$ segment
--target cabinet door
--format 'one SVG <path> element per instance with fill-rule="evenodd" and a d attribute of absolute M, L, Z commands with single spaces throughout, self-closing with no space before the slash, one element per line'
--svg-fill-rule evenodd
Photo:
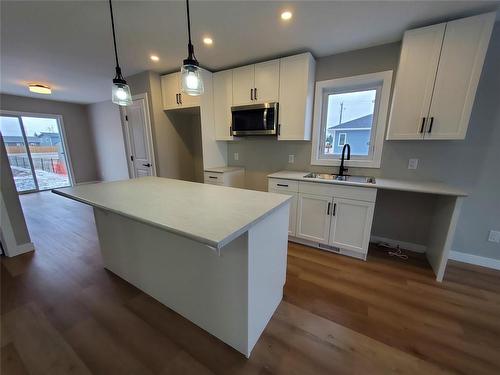
<path fill-rule="evenodd" d="M 161 82 L 163 105 L 163 109 L 171 109 L 179 107 L 178 100 L 178 95 L 180 91 L 179 80 L 179 73 L 173 73 L 171 74 L 165 75 L 161 77 Z"/>
<path fill-rule="evenodd" d="M 407 31 L 404 36 L 400 59 L 393 96 L 387 139 L 392 140 L 422 139 L 424 134 L 432 96 L 433 87 L 435 80 L 446 24 L 445 23 Z"/>
<path fill-rule="evenodd" d="M 433 126 L 427 128 L 425 138 L 436 139 L 465 139 L 470 116 L 475 97 L 477 87 L 495 19 L 495 13 L 489 13 L 481 15 L 452 21 L 447 23 L 430 110 L 429 117 L 433 119 Z"/>
<path fill-rule="evenodd" d="M 213 77 L 214 105 L 215 133 L 216 140 L 232 140 L 233 138 L 230 131 L 231 123 L 231 112 L 233 88 L 233 74 L 232 70 L 228 70 L 214 73 Z"/>
<path fill-rule="evenodd" d="M 180 107 L 183 108 L 197 107 L 200 106 L 200 96 L 191 96 L 185 93 L 179 92 Z"/>
<path fill-rule="evenodd" d="M 298 200 L 297 225 L 297 231 L 296 236 L 302 238 L 312 241 L 327 244 L 329 240 L 330 222 L 331 218 L 330 214 L 332 203 L 332 198 L 327 196 L 321 196 L 298 193 Z"/>
<path fill-rule="evenodd" d="M 259 103 L 274 102 L 278 102 L 279 98 L 279 86 L 280 68 L 279 59 L 256 64 L 255 65 L 255 81 L 254 102 Z"/>
<path fill-rule="evenodd" d="M 280 66 L 279 105 L 279 118 L 280 128 L 278 138 L 280 140 L 311 140 L 312 114 L 314 91 L 314 83 L 315 61 L 310 53 L 307 53 L 280 59 Z"/>
<path fill-rule="evenodd" d="M 254 102 L 253 99 L 254 77 L 254 65 L 251 65 L 242 67 L 233 69 L 233 105 L 235 106 L 239 105 L 250 104 Z"/>
<path fill-rule="evenodd" d="M 292 196 L 292 200 L 290 202 L 290 208 L 289 225 L 289 229 L 288 231 L 289 235 L 294 236 L 296 235 L 297 210 L 298 194 L 294 192 L 290 192 L 285 190 L 271 189 L 269 189 L 269 192 L 275 193 Z"/>
<path fill-rule="evenodd" d="M 336 247 L 357 252 L 366 253 L 368 249 L 374 209 L 374 203 L 341 198 L 333 198 L 332 218 L 330 232 L 330 240 L 329 244 Z"/>

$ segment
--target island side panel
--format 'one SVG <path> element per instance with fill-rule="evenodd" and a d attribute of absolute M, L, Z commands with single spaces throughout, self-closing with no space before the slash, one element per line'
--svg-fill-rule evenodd
<path fill-rule="evenodd" d="M 249 326 L 248 338 L 249 346 L 249 355 L 282 299 L 283 295 L 283 289 L 286 279 L 287 254 L 288 242 L 288 228 L 290 203 L 287 203 L 274 211 L 252 227 L 248 231 L 249 247 L 249 254 L 248 288 L 249 302 L 248 306 Z"/>
<path fill-rule="evenodd" d="M 206 245 L 101 209 L 93 208 L 105 267 L 192 322 L 247 356 L 248 352 L 248 237 L 246 232 L 223 248 L 220 256 Z"/>

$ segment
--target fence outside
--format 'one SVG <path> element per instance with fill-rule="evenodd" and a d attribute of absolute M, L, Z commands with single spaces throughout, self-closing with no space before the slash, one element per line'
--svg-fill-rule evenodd
<path fill-rule="evenodd" d="M 68 174 L 67 173 L 64 162 L 63 162 L 58 158 L 44 157 L 46 158 L 40 157 L 38 158 L 32 157 L 33 165 L 35 170 L 42 170 L 48 172 L 64 175 Z M 25 155 L 9 155 L 9 162 L 11 166 L 13 166 L 30 169 L 29 158 Z"/>

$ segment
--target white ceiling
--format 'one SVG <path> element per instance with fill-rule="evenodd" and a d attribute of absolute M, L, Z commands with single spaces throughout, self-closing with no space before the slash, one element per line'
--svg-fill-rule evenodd
<path fill-rule="evenodd" d="M 191 1 L 192 29 L 196 55 L 201 65 L 212 71 L 300 51 L 309 50 L 317 57 L 401 40 L 404 30 L 458 17 L 498 9 L 500 1 L 343 1 L 337 2 L 295 1 Z M 110 98 L 110 87 L 114 72 L 111 31 L 107 1 L 7 1 L 1 0 L 1 92 L 83 103 L 99 102 Z M 187 38 L 184 1 L 115 1 L 114 7 L 120 63 L 126 76 L 150 69 L 163 73 L 177 70 L 186 53 Z M 30 82 L 45 83 L 53 88 L 53 94 L 49 97 L 29 93 L 26 86 Z M 293 10 L 293 19 L 287 23 L 282 22 L 279 16 L 283 9 Z M 205 33 L 215 39 L 212 47 L 205 47 L 201 41 Z M 154 63 L 148 59 L 151 52 L 160 56 L 160 62 Z"/>

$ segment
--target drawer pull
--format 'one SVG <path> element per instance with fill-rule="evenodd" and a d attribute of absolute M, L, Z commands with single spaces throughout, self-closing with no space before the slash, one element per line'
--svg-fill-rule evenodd
<path fill-rule="evenodd" d="M 282 187 L 289 187 L 289 185 L 285 184 L 279 184 L 278 182 L 277 186 Z"/>
<path fill-rule="evenodd" d="M 207 176 L 211 179 L 217 179 L 217 177 L 215 176 Z"/>

